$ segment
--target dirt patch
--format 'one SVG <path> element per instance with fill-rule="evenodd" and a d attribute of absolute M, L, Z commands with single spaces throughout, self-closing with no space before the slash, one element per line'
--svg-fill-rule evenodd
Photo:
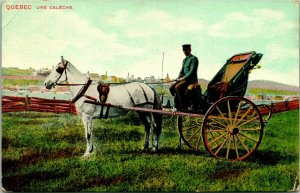
<path fill-rule="evenodd" d="M 3 137 L 2 138 L 2 147 L 3 149 L 7 149 L 9 146 L 10 143 L 11 145 L 11 140 L 9 138 Z"/>
<path fill-rule="evenodd" d="M 54 172 L 37 172 L 30 174 L 13 176 L 9 177 L 3 177 L 2 182 L 4 187 L 9 191 L 22 192 L 26 191 L 30 191 L 26 186 L 36 181 L 44 181 L 48 180 L 55 179 L 68 175 L 69 174 L 66 174 L 62 171 L 56 171 Z"/>
<path fill-rule="evenodd" d="M 77 149 L 67 149 L 63 151 L 45 151 L 39 150 L 41 151 L 25 150 L 23 151 L 23 155 L 20 160 L 7 160 L 3 159 L 2 164 L 2 170 L 4 174 L 8 172 L 10 170 L 16 170 L 20 167 L 27 165 L 34 164 L 38 163 L 43 160 L 52 160 L 62 158 L 67 158 L 79 155 L 80 154 Z"/>
<path fill-rule="evenodd" d="M 228 170 L 224 169 L 226 170 L 222 170 L 213 174 L 212 177 L 212 178 L 217 179 L 229 179 L 236 178 L 244 172 L 244 170 Z"/>
<path fill-rule="evenodd" d="M 67 187 L 63 190 L 58 190 L 61 191 L 68 192 L 81 191 L 85 189 L 90 188 L 102 186 L 111 186 L 124 182 L 128 180 L 125 176 L 116 176 L 108 178 L 102 177 L 100 176 L 98 177 L 87 179 L 84 181 L 77 183 L 72 183 L 72 185 Z"/>

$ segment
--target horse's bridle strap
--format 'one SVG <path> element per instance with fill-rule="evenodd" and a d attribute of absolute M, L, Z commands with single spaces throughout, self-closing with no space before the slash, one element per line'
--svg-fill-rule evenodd
<path fill-rule="evenodd" d="M 93 81 L 89 79 L 87 83 L 85 84 L 78 84 L 80 85 L 84 85 L 84 87 L 82 87 L 80 91 L 78 93 L 74 98 L 75 99 L 72 99 L 71 103 L 74 103 L 82 97 L 85 93 L 91 84 L 92 82 Z"/>

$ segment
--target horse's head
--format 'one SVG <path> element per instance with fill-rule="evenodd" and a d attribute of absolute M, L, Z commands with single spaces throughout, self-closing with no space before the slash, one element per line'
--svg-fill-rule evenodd
<path fill-rule="evenodd" d="M 61 61 L 57 66 L 53 68 L 51 72 L 46 79 L 44 83 L 45 87 L 48 89 L 52 89 L 56 85 L 62 82 L 67 80 L 66 72 L 68 63 L 69 63 L 68 61 L 64 60 L 63 56 L 61 56 Z"/>

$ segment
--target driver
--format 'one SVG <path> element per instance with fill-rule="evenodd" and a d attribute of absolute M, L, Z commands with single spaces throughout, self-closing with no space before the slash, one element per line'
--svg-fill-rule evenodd
<path fill-rule="evenodd" d="M 174 102 L 175 102 L 175 108 L 178 109 L 186 109 L 187 105 L 184 99 L 186 90 L 189 85 L 194 83 L 198 83 L 197 71 L 198 67 L 198 58 L 195 56 L 191 54 L 191 45 L 189 44 L 186 44 L 182 45 L 184 55 L 186 56 L 183 61 L 181 70 L 180 71 L 178 78 L 177 78 L 175 83 L 171 85 L 169 89 L 173 97 L 176 94 Z"/>

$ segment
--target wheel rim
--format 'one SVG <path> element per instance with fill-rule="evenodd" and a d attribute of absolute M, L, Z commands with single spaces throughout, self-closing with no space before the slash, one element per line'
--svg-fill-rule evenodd
<path fill-rule="evenodd" d="M 272 110 L 270 106 L 264 104 L 259 107 L 260 112 L 262 115 L 264 122 L 268 122 L 272 115 Z"/>
<path fill-rule="evenodd" d="M 189 147 L 197 151 L 199 148 L 202 141 L 202 128 L 203 118 L 194 117 L 184 116 L 179 116 L 178 119 L 178 126 L 180 135 L 185 144 Z"/>
<path fill-rule="evenodd" d="M 204 144 L 209 153 L 215 157 L 232 161 L 243 160 L 252 154 L 258 147 L 262 139 L 264 123 L 263 122 L 262 117 L 256 105 L 247 99 L 240 97 L 226 97 L 216 102 L 207 112 L 203 121 L 202 132 Z"/>

